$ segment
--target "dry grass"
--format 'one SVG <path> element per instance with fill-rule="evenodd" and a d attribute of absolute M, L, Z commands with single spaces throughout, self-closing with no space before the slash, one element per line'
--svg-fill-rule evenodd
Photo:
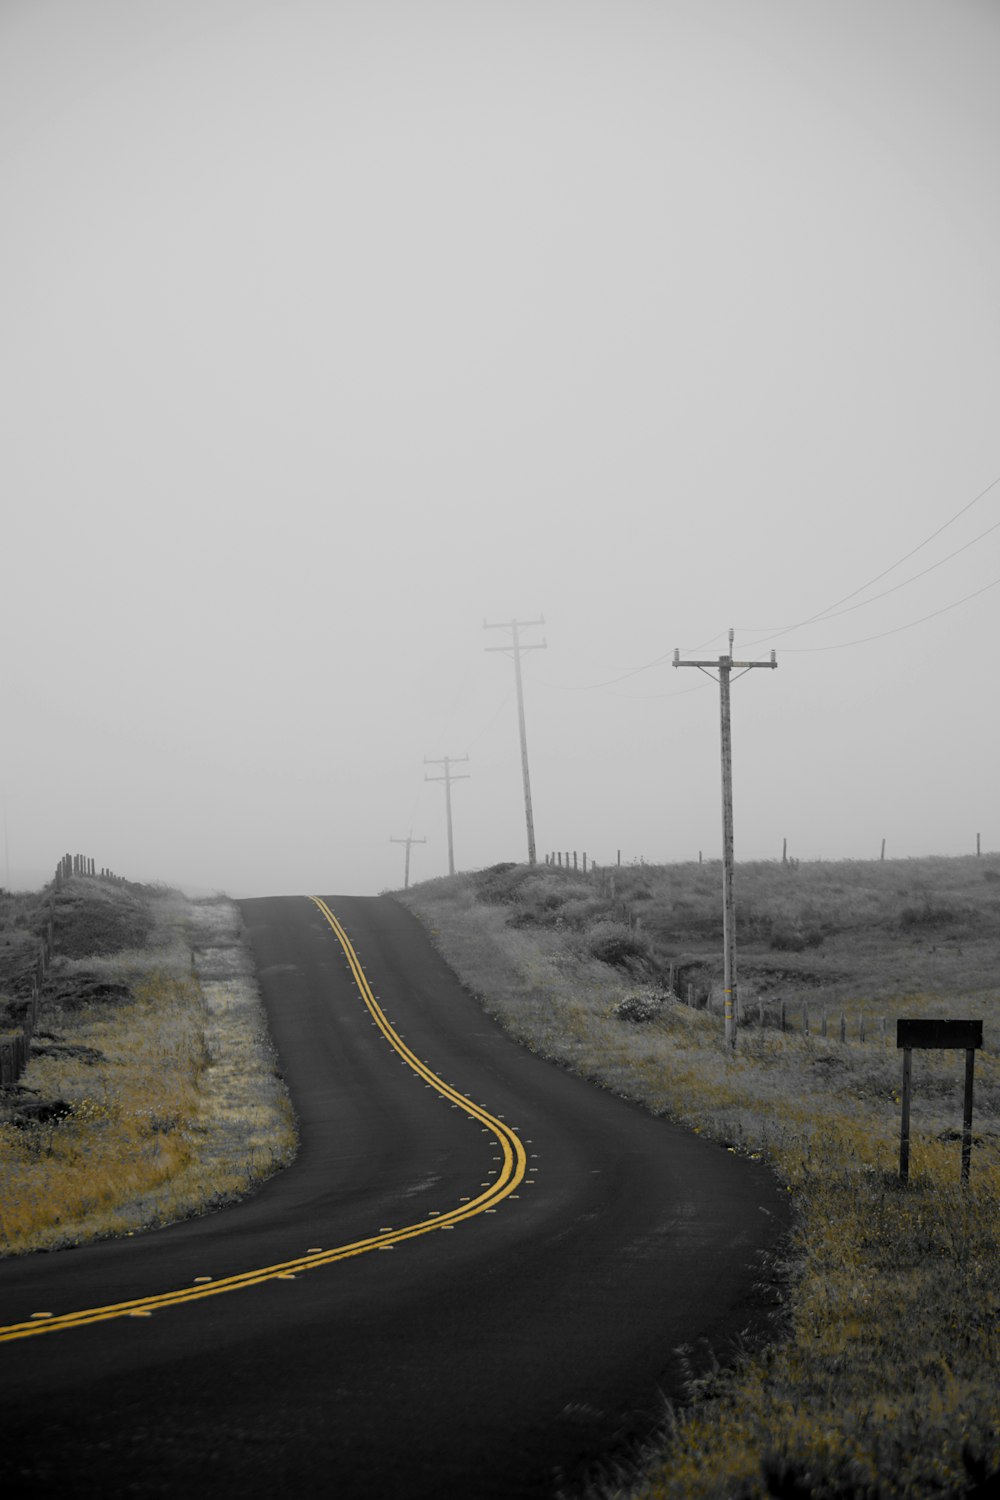
<path fill-rule="evenodd" d="M 122 912 L 110 911 L 108 889 L 88 909 L 90 880 L 73 882 L 73 946 L 79 952 L 84 932 L 100 933 L 100 953 L 56 960 L 46 989 L 33 1055 L 25 1074 L 0 1104 L 0 1152 L 5 1188 L 0 1207 L 0 1248 L 7 1254 L 71 1244 L 169 1222 L 238 1197 L 291 1158 L 295 1144 L 294 1122 L 267 1033 L 237 910 L 228 900 L 195 904 L 172 892 L 125 893 Z M 137 934 L 147 939 L 143 947 L 110 952 L 114 940 Z"/>
<path fill-rule="evenodd" d="M 661 983 L 670 963 L 697 962 L 712 977 L 709 889 L 685 892 L 685 869 L 620 871 L 613 894 L 557 871 L 500 870 L 415 887 L 407 899 L 465 982 L 524 1044 L 739 1151 L 767 1157 L 794 1198 L 797 1220 L 788 1250 L 785 1336 L 772 1347 L 693 1383 L 691 1404 L 672 1415 L 663 1442 L 639 1466 L 595 1486 L 594 1495 L 647 1497 L 858 1496 L 949 1496 L 994 1493 L 1000 1466 L 1000 1217 L 1000 1066 L 996 1051 L 1000 1001 L 986 952 L 996 909 L 993 884 L 976 861 L 930 861 L 868 867 L 755 867 L 748 873 L 758 909 L 780 908 L 783 922 L 802 924 L 805 905 L 821 905 L 827 930 L 796 970 L 782 960 L 780 985 L 790 998 L 828 994 L 889 1015 L 933 1013 L 984 1017 L 987 1046 L 977 1059 L 976 1145 L 969 1188 L 959 1188 L 962 1054 L 917 1055 L 910 1187 L 897 1185 L 900 1054 L 874 1039 L 864 1046 L 757 1027 L 742 1029 L 734 1055 L 724 1047 L 718 1017 L 668 1000 L 644 1026 L 619 1021 L 614 1007 L 629 993 Z M 592 959 L 589 928 L 612 920 L 647 941 L 615 968 Z M 762 972 L 772 962 L 769 936 L 754 956 Z"/>

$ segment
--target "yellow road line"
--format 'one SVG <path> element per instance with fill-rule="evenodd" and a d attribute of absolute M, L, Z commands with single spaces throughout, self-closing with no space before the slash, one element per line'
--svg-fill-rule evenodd
<path fill-rule="evenodd" d="M 516 1131 L 446 1083 L 412 1052 L 385 1016 L 347 934 L 332 910 L 320 897 L 310 897 L 332 929 L 346 957 L 362 999 L 382 1033 L 405 1062 L 445 1099 L 460 1107 L 495 1136 L 502 1152 L 502 1164 L 493 1183 L 476 1197 L 462 1200 L 456 1208 L 396 1229 L 382 1231 L 367 1238 L 327 1250 L 312 1251 L 288 1261 L 164 1293 L 0 1327 L 0 1343 L 76 1328 L 127 1316 L 146 1316 L 154 1311 L 196 1301 L 280 1279 L 291 1279 L 295 1273 L 328 1265 L 438 1231 L 485 1212 L 492 1212 L 496 1204 L 514 1192 L 526 1175 L 526 1154 Z"/>

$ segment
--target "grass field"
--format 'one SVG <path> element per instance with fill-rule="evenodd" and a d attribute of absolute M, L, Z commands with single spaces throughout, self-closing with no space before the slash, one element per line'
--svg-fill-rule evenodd
<path fill-rule="evenodd" d="M 77 876 L 54 899 L 55 956 L 44 986 L 31 1060 L 16 1086 L 0 1091 L 0 1254 L 55 1248 L 169 1222 L 239 1197 L 291 1158 L 295 1148 L 294 1120 L 271 1047 L 237 908 L 225 899 L 193 903 L 174 891 L 112 885 Z M 0 1030 L 15 1024 L 49 905 L 40 895 L 0 899 Z"/>
<path fill-rule="evenodd" d="M 749 1351 L 694 1381 L 689 1404 L 668 1414 L 663 1435 L 645 1455 L 595 1484 L 593 1494 L 608 1497 L 826 1497 L 983 1496 L 1000 1492 L 1000 1104 L 998 940 L 1000 933 L 1000 860 L 974 859 L 738 867 L 739 959 L 743 988 L 763 998 L 766 1023 L 741 1026 L 735 1051 L 725 1048 L 716 1000 L 721 974 L 721 878 L 718 866 L 630 867 L 584 876 L 554 867 L 506 866 L 416 886 L 404 897 L 467 985 L 524 1045 L 739 1152 L 766 1157 L 794 1199 L 795 1227 L 784 1256 L 785 1304 L 772 1346 Z M 959 1185 L 963 1054 L 921 1053 L 915 1059 L 911 1180 L 905 1191 L 897 1180 L 901 1059 L 894 1046 L 895 1019 L 899 1016 L 981 1017 L 987 1042 L 978 1059 L 971 1183 Z M 848 1041 L 801 1030 L 802 1005 L 848 1019 Z M 663 997 L 670 973 L 684 994 L 693 986 L 696 1008 Z M 886 1045 L 872 1023 L 857 1040 L 860 1015 L 886 1018 Z M 795 1029 L 778 1031 L 779 998 Z"/>

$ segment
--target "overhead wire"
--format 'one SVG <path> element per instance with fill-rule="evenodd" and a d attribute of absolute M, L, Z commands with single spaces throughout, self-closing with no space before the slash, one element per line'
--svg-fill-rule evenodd
<path fill-rule="evenodd" d="M 771 630 L 748 643 L 751 648 L 779 638 L 814 623 L 819 622 L 827 618 L 837 618 L 833 611 L 840 611 L 840 606 L 847 603 L 886 577 L 923 549 L 954 524 L 975 505 L 1000 484 L 1000 475 L 998 475 L 990 483 L 946 521 L 916 545 L 890 565 L 861 585 L 816 613 L 794 624 L 776 628 Z M 949 556 L 954 556 L 983 537 L 996 528 L 991 526 L 987 531 Z M 931 565 L 935 567 L 951 559 L 946 557 L 938 564 Z M 753 631 L 753 627 L 742 627 L 747 630 Z M 916 578 L 924 575 L 921 573 L 913 576 Z M 914 621 L 914 625 L 923 621 Z M 924 572 L 933 570 L 928 568 Z M 966 597 L 972 598 L 974 594 Z M 895 587 L 905 586 L 901 584 Z M 885 593 L 894 592 L 889 590 Z M 862 607 L 858 605 L 853 608 Z M 884 632 L 887 634 L 895 632 Z M 885 597 L 881 595 L 875 597 Z"/>
<path fill-rule="evenodd" d="M 836 643 L 826 646 L 804 647 L 784 647 L 783 651 L 797 654 L 811 652 L 829 652 L 869 643 L 908 630 L 957 608 L 975 598 L 979 597 L 1000 585 L 1000 576 L 989 583 L 953 602 L 917 619 L 867 637 L 847 642 Z"/>
<path fill-rule="evenodd" d="M 651 661 L 615 677 L 597 683 L 579 684 L 562 684 L 550 682 L 544 684 L 559 691 L 590 691 L 612 686 L 638 675 L 665 661 L 672 655 L 672 650 L 663 653 Z"/>
<path fill-rule="evenodd" d="M 1000 474 L 944 522 L 887 567 L 856 588 L 814 614 L 794 624 L 766 629 L 761 635 L 759 627 L 742 627 L 756 638 L 747 643 L 750 649 L 814 624 L 839 618 L 889 596 L 943 566 L 1000 528 L 999 520 L 947 555 L 907 578 L 869 598 L 850 603 L 916 555 L 947 530 L 1000 484 Z M 994 586 L 990 584 L 940 609 L 891 629 L 854 641 L 823 647 L 783 648 L 796 652 L 844 649 L 906 630 L 968 602 Z M 559 691 L 593 691 L 611 688 L 642 674 L 667 660 L 672 653 L 665 652 L 650 661 L 611 678 L 584 684 L 564 684 L 548 682 L 544 685 Z M 648 694 L 612 694 L 631 701 L 678 696 L 698 689 L 684 689 L 679 691 Z M 726 636 L 724 632 L 717 632 L 695 646 L 683 649 L 692 655 Z"/>
<path fill-rule="evenodd" d="M 974 545 L 993 532 L 1000 528 L 1000 520 L 946 556 L 899 583 L 868 598 L 846 608 L 824 616 L 824 620 L 839 618 L 886 597 L 923 577 L 951 560 Z"/>

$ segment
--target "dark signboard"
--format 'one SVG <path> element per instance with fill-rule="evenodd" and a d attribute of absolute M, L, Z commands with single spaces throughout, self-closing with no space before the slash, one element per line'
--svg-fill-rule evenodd
<path fill-rule="evenodd" d="M 897 1048 L 948 1049 L 982 1048 L 983 1020 L 932 1019 L 897 1019 Z"/>

